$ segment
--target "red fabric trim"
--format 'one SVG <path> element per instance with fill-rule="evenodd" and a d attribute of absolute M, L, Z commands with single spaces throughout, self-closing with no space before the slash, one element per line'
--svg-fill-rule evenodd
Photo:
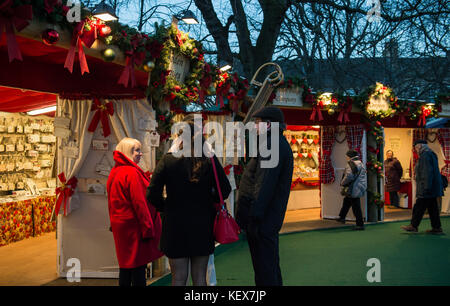
<path fill-rule="evenodd" d="M 320 131 L 320 128 L 315 128 L 311 126 L 303 126 L 291 125 L 287 125 L 287 130 L 296 131 L 306 131 L 311 130 L 316 131 Z"/>
<path fill-rule="evenodd" d="M 21 37 L 17 35 L 17 40 L 22 53 L 23 61 L 14 61 L 9 64 L 7 49 L 4 40 L 0 40 L 0 85 L 17 88 L 20 88 L 57 94 L 62 92 L 67 93 L 80 93 L 95 94 L 100 96 L 125 94 L 130 95 L 144 95 L 148 77 L 148 73 L 141 71 L 135 71 L 137 87 L 133 88 L 125 88 L 122 86 L 117 86 L 117 80 L 120 76 L 123 69 L 123 66 L 87 56 L 90 73 L 81 75 L 79 64 L 74 65 L 73 75 L 63 67 L 67 53 L 67 49 L 51 46 L 47 46 L 41 42 Z"/>

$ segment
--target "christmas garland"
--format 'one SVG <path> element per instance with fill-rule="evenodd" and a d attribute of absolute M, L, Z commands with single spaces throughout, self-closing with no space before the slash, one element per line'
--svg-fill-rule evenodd
<path fill-rule="evenodd" d="M 367 162 L 366 164 L 367 170 L 371 172 L 376 174 L 378 178 L 382 178 L 384 176 L 383 171 L 383 163 L 379 161 L 375 158 L 373 157 L 369 157 Z"/>
<path fill-rule="evenodd" d="M 374 192 L 368 190 L 367 193 L 368 197 L 368 201 L 369 205 L 375 205 L 380 208 L 384 207 L 385 203 L 380 193 Z"/>
<path fill-rule="evenodd" d="M 320 182 L 310 182 L 304 181 L 302 178 L 298 178 L 292 182 L 291 186 L 291 190 L 293 189 L 300 183 L 306 186 L 315 187 L 316 187 L 320 185 Z"/>
<path fill-rule="evenodd" d="M 174 112 L 167 111 L 163 112 L 157 108 L 155 109 L 156 115 L 156 120 L 158 124 L 157 131 L 160 136 L 160 142 L 163 142 L 171 136 L 171 134 L 172 120 L 174 116 Z"/>

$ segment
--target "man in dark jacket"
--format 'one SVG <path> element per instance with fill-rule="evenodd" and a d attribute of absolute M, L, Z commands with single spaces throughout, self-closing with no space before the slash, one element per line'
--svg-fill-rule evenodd
<path fill-rule="evenodd" d="M 437 156 L 428 146 L 426 140 L 417 140 L 414 144 L 414 148 L 419 156 L 417 163 L 414 169 L 416 184 L 416 202 L 413 208 L 411 224 L 407 226 L 402 226 L 401 228 L 409 232 L 418 232 L 418 227 L 427 208 L 428 210 L 432 227 L 432 229 L 426 231 L 430 233 L 442 233 L 442 231 L 437 202 L 437 198 L 443 196 L 443 185 L 441 175 L 439 169 Z"/>
<path fill-rule="evenodd" d="M 395 206 L 395 207 L 399 208 L 399 199 L 398 192 L 401 186 L 401 182 L 400 180 L 403 174 L 403 169 L 399 160 L 395 158 L 392 150 L 387 150 L 386 155 L 387 159 L 384 161 L 385 175 L 386 181 L 385 188 L 386 192 L 389 192 L 389 197 L 391 205 Z"/>
<path fill-rule="evenodd" d="M 282 279 L 279 261 L 279 232 L 282 226 L 289 198 L 293 169 L 293 156 L 291 148 L 282 133 L 285 127 L 283 113 L 277 107 L 266 107 L 255 113 L 254 117 L 257 124 L 262 121 L 267 123 L 267 147 L 274 150 L 278 150 L 278 163 L 273 168 L 263 168 L 261 162 L 269 160 L 272 156 L 264 157 L 259 155 L 250 159 L 241 179 L 236 217 L 239 224 L 246 231 L 255 275 L 255 285 L 260 286 L 282 286 Z M 278 133 L 278 143 L 271 144 L 271 133 Z M 273 128 L 274 121 L 279 123 L 279 129 Z M 261 141 L 261 135 L 258 140 Z"/>

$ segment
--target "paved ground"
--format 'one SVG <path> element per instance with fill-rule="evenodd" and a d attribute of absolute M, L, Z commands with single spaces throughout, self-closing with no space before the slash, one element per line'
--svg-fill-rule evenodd
<path fill-rule="evenodd" d="M 56 273 L 56 244 L 55 233 L 51 233 L 42 236 L 21 241 L 0 248 L 0 285 L 19 285 L 35 286 L 40 285 L 55 286 L 113 286 L 117 285 L 117 279 L 82 279 L 80 283 L 69 283 L 64 279 L 58 279 Z M 354 223 L 342 225 L 333 220 L 321 220 L 316 219 L 297 222 L 291 222 L 285 223 L 282 229 L 282 233 L 287 233 L 307 231 L 328 228 L 351 227 Z M 411 214 L 411 210 L 402 210 L 404 209 L 392 210 L 387 209 L 385 222 L 400 220 L 409 220 Z M 316 216 L 315 212 L 310 215 Z M 156 281 L 153 278 L 152 282 Z"/>

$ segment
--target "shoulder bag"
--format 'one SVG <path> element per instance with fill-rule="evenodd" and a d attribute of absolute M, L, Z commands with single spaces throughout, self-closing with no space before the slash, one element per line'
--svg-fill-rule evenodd
<path fill-rule="evenodd" d="M 214 159 L 212 157 L 211 160 L 214 173 L 220 200 L 219 206 L 215 219 L 213 232 L 216 241 L 222 244 L 226 244 L 238 241 L 239 237 L 240 229 L 233 217 L 228 212 L 224 202 L 219 182 L 216 168 Z"/>

